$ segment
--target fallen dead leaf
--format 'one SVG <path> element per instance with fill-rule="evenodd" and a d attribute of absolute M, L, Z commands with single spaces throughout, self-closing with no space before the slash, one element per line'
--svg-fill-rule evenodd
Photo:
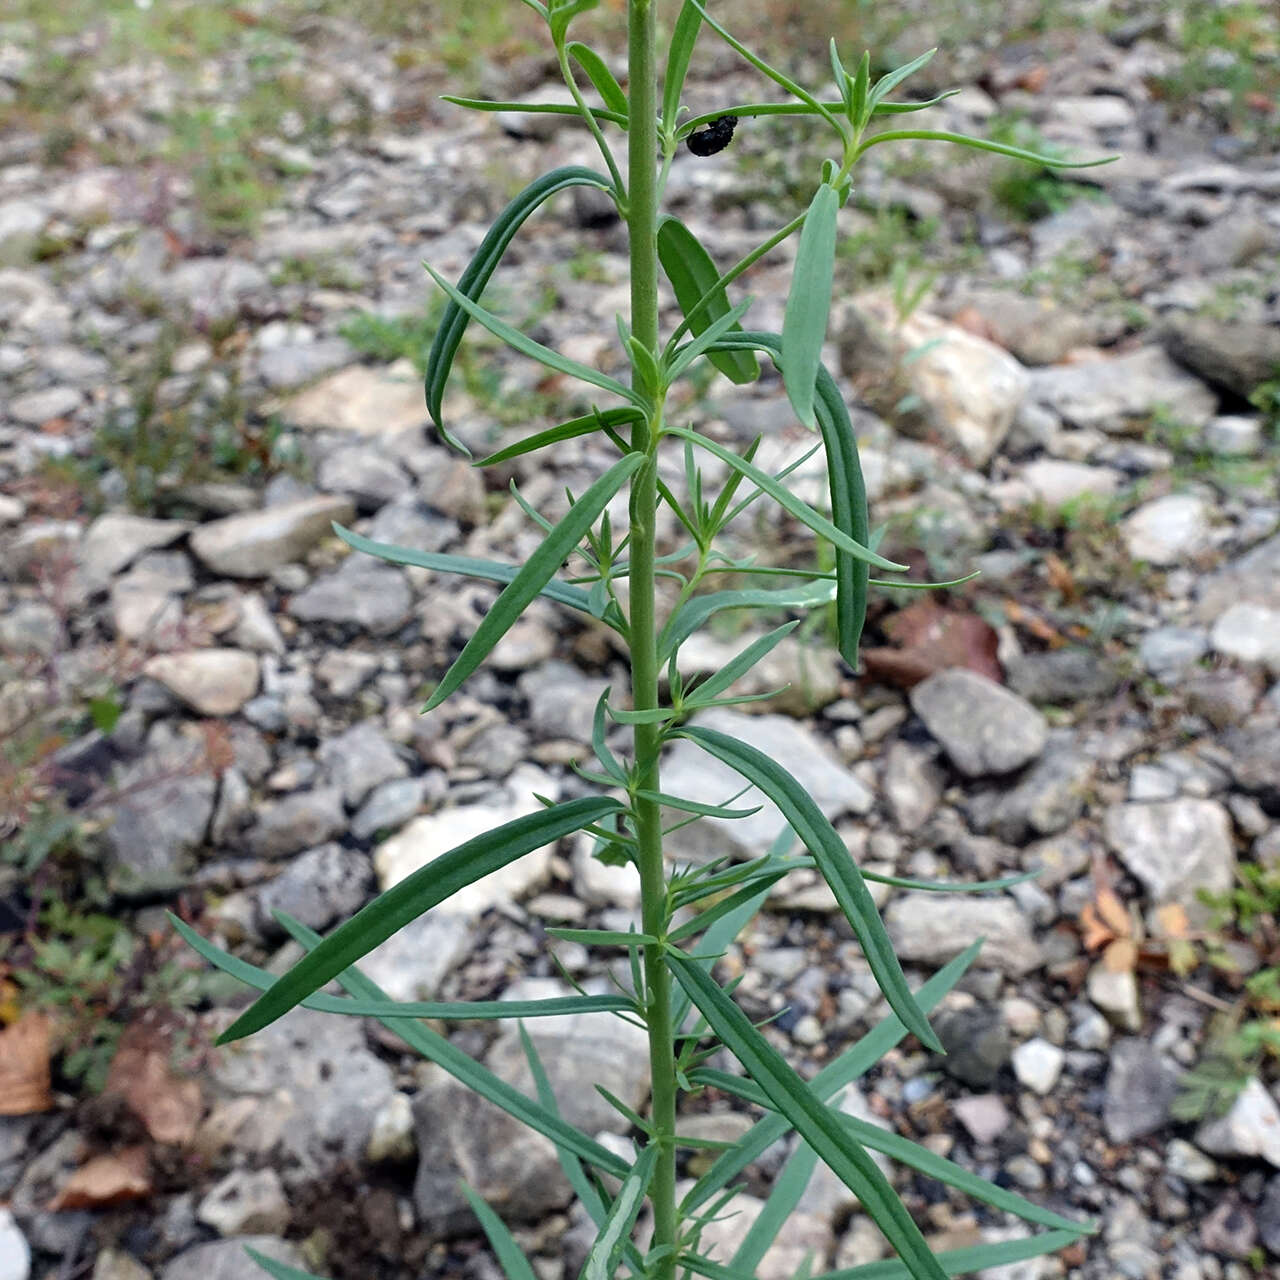
<path fill-rule="evenodd" d="M 0 1031 L 0 1115 L 24 1115 L 46 1111 L 53 1106 L 50 1069 L 52 1022 L 46 1015 L 28 1011 L 11 1025 Z"/>
<path fill-rule="evenodd" d="M 48 1206 L 51 1211 L 100 1208 L 148 1196 L 152 1190 L 147 1149 L 141 1146 L 133 1146 L 114 1153 L 94 1157 L 74 1172 Z"/>
<path fill-rule="evenodd" d="M 945 608 L 926 598 L 896 613 L 886 621 L 884 628 L 896 647 L 878 647 L 862 650 L 869 675 L 908 689 L 936 672 L 956 667 L 972 670 L 1002 683 L 1003 675 L 996 657 L 998 638 L 993 628 L 975 613 L 964 609 Z"/>
<path fill-rule="evenodd" d="M 173 1038 L 164 1028 L 137 1020 L 124 1030 L 110 1067 L 104 1093 L 118 1095 L 142 1121 L 154 1141 L 185 1146 L 194 1136 L 203 1111 L 202 1091 L 198 1082 L 178 1075 L 172 1068 Z"/>

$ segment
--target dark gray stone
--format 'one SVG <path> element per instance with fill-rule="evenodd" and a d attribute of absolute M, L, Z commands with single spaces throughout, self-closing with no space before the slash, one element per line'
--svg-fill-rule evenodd
<path fill-rule="evenodd" d="M 339 570 L 317 580 L 291 600 L 288 611 L 303 622 L 326 622 L 350 625 L 377 635 L 386 635 L 398 629 L 409 617 L 412 599 L 408 583 L 402 571 L 389 565 L 373 562 L 366 556 L 352 555 Z"/>
<path fill-rule="evenodd" d="M 1118 673 L 1107 660 L 1086 649 L 1068 648 L 1014 656 L 1003 664 L 1009 687 L 1030 702 L 1070 705 L 1087 699 L 1104 697 L 1115 691 L 1119 683 Z"/>
<path fill-rule="evenodd" d="M 967 670 L 950 669 L 929 677 L 910 691 L 911 706 L 960 772 L 970 777 L 1009 773 L 1025 765 L 1041 754 L 1048 737 L 1048 727 L 1042 715 L 1023 699 L 984 676 Z"/>
<path fill-rule="evenodd" d="M 1009 1030 L 999 1009 L 976 1004 L 970 1008 L 943 1012 L 935 1017 L 933 1025 L 947 1053 L 942 1065 L 949 1075 L 974 1088 L 985 1089 L 993 1084 L 1002 1068 L 1010 1062 L 1012 1046 Z"/>
<path fill-rule="evenodd" d="M 1125 1143 L 1161 1130 L 1169 1120 L 1170 1107 L 1177 1092 L 1181 1069 L 1146 1041 L 1135 1036 L 1119 1039 L 1112 1048 L 1107 1079 L 1103 1119 L 1108 1137 L 1112 1142 Z"/>
<path fill-rule="evenodd" d="M 374 876 L 367 856 L 331 843 L 307 851 L 296 858 L 278 877 L 259 888 L 254 894 L 259 929 L 266 937 L 277 937 L 283 931 L 273 918 L 273 911 L 284 911 L 315 930 L 322 931 L 336 920 L 347 918 L 363 906 L 373 889 Z"/>
<path fill-rule="evenodd" d="M 263 857 L 280 857 L 322 844 L 345 830 L 346 820 L 340 791 L 335 788 L 325 788 L 296 793 L 264 807 L 258 821 L 250 832 L 249 841 L 254 852 Z"/>

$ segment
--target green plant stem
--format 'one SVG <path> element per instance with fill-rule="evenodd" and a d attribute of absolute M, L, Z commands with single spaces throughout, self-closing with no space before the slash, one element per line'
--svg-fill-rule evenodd
<path fill-rule="evenodd" d="M 630 0 L 628 7 L 629 69 L 628 205 L 631 281 L 631 326 L 634 337 L 651 351 L 658 350 L 657 176 L 657 120 L 655 15 L 652 0 Z M 675 1149 L 676 1077 L 670 977 L 661 945 L 644 948 L 644 972 L 651 1073 L 651 1124 L 658 1155 L 649 1190 L 654 1219 L 653 1248 L 666 1251 L 653 1272 L 654 1280 L 674 1280 L 678 1232 Z M 630 615 L 633 706 L 640 711 L 659 706 L 655 585 L 655 538 L 657 495 L 656 451 L 662 423 L 660 402 L 647 418 L 634 424 L 631 447 L 648 455 L 648 461 L 633 478 L 630 502 Z M 643 931 L 663 938 L 667 929 L 667 901 L 660 807 L 656 800 L 634 795 L 638 866 L 641 880 Z M 643 723 L 634 728 L 636 790 L 652 797 L 659 793 L 660 725 Z"/>

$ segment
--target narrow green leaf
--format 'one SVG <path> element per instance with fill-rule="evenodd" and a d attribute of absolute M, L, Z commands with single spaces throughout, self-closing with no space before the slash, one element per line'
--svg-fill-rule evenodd
<path fill-rule="evenodd" d="M 747 61 L 793 96 L 827 119 L 840 136 L 844 136 L 837 118 L 801 86 L 779 70 L 771 66 L 740 42 L 719 23 L 698 0 L 689 0 L 699 11 L 704 21 Z"/>
<path fill-rule="evenodd" d="M 626 120 L 630 111 L 627 96 L 610 70 L 598 53 L 583 43 L 574 40 L 566 46 L 567 54 L 578 62 L 601 97 L 606 107 Z"/>
<path fill-rule="evenodd" d="M 668 932 L 668 939 L 674 944 L 703 931 L 720 919 L 747 903 L 753 901 L 762 889 L 766 891 L 788 874 L 788 870 L 780 870 L 758 876 L 729 896 Z"/>
<path fill-rule="evenodd" d="M 665 662 L 686 639 L 703 625 L 707 618 L 720 611 L 736 608 L 755 608 L 773 611 L 814 608 L 829 603 L 832 594 L 830 582 L 818 581 L 778 590 L 750 589 L 721 591 L 693 597 L 671 615 L 659 636 L 658 662 Z"/>
<path fill-rule="evenodd" d="M 391 563 L 421 567 L 507 584 L 512 582 L 520 572 L 521 566 L 467 557 L 417 550 L 374 541 L 334 523 L 334 532 L 353 549 L 375 556 Z M 543 585 L 539 595 L 585 613 L 589 612 L 587 592 L 578 587 L 552 579 Z"/>
<path fill-rule="evenodd" d="M 659 220 L 657 235 L 658 254 L 663 270 L 671 284 L 682 312 L 695 336 L 701 335 L 716 321 L 732 312 L 725 287 L 720 284 L 720 273 L 710 255 L 697 238 L 681 221 L 673 216 L 665 216 Z M 740 385 L 754 382 L 759 376 L 759 362 L 748 352 L 731 351 L 709 354 L 712 363 L 733 382 Z M 742 328 L 735 320 L 734 327 Z"/>
<path fill-rule="evenodd" d="M 424 262 L 424 267 L 435 282 L 469 317 L 473 318 L 515 350 L 550 368 L 605 390 L 637 404 L 641 402 L 634 391 L 617 380 L 586 365 L 568 358 L 530 338 L 479 305 Z M 428 376 L 432 373 L 429 365 Z"/>
<path fill-rule="evenodd" d="M 727 689 L 749 671 L 800 624 L 797 620 L 784 624 L 754 641 L 740 652 L 717 672 L 695 688 L 686 698 L 685 707 L 690 710 L 705 705 Z"/>
<path fill-rule="evenodd" d="M 836 1121 L 845 1127 L 861 1145 L 970 1196 L 974 1199 L 1038 1225 L 1072 1231 L 1077 1235 L 1090 1234 L 1095 1229 L 1093 1223 L 1075 1223 L 987 1180 L 893 1132 L 854 1116 L 833 1112 Z M 690 1073 L 691 1081 L 697 1085 L 710 1086 L 758 1106 L 777 1111 L 774 1101 L 753 1081 L 713 1069 L 699 1068 Z"/>
<path fill-rule="evenodd" d="M 631 453 L 615 464 L 587 490 L 553 529 L 501 593 L 446 673 L 424 707 L 424 712 L 434 709 L 459 687 L 479 666 L 534 598 L 543 591 L 563 562 L 574 550 L 604 508 L 623 485 L 645 462 L 645 454 Z"/>
<path fill-rule="evenodd" d="M 613 780 L 625 787 L 627 783 L 627 774 L 608 746 L 606 740 L 606 724 L 605 717 L 610 687 L 606 687 L 597 701 L 593 716 L 592 745 L 597 758 L 602 767 Z"/>
<path fill-rule="evenodd" d="M 842 105 L 846 115 L 853 123 L 857 120 L 852 106 L 852 81 L 840 58 L 836 41 L 833 36 L 829 41 L 828 48 L 834 83 L 842 98 Z"/>
<path fill-rule="evenodd" d="M 656 355 L 632 335 L 626 333 L 622 342 L 631 359 L 634 375 L 634 384 L 651 400 L 659 399 L 666 385 L 666 378 L 658 363 Z"/>
<path fill-rule="evenodd" d="M 865 870 L 861 873 L 865 879 L 899 888 L 942 893 L 975 893 L 1000 891 L 1035 878 L 1040 874 L 1039 869 L 989 881 L 971 882 L 921 880 L 886 875 Z"/>
<path fill-rule="evenodd" d="M 817 1166 L 817 1153 L 806 1143 L 800 1143 L 790 1156 L 777 1178 L 761 1211 L 747 1232 L 728 1265 L 744 1275 L 753 1275 L 777 1237 L 783 1225 L 799 1203 Z"/>
<path fill-rule="evenodd" d="M 912 75 L 930 62 L 937 52 L 938 48 L 934 47 L 900 67 L 887 73 L 878 79 L 870 92 L 869 103 L 873 108 L 877 106 L 896 88 Z"/>
<path fill-rule="evenodd" d="M 737 819 L 749 817 L 760 811 L 762 805 L 744 809 L 730 809 L 724 806 L 711 805 L 664 793 L 638 790 L 635 794 L 640 798 L 656 802 L 666 807 L 703 816 L 725 819 Z"/>
<path fill-rule="evenodd" d="M 664 956 L 677 979 L 723 1043 L 802 1137 L 855 1195 L 906 1264 L 915 1280 L 940 1280 L 945 1276 L 911 1217 L 876 1164 L 861 1145 L 833 1121 L 830 1112 L 754 1026 L 733 1001 L 694 960 L 675 949 L 668 949 Z"/>
<path fill-rule="evenodd" d="M 537 1280 L 536 1274 L 509 1230 L 488 1204 L 463 1181 L 459 1180 L 458 1186 L 478 1220 L 493 1250 L 500 1267 L 508 1280 Z"/>
<path fill-rule="evenodd" d="M 585 1280 L 613 1280 L 616 1266 L 642 1206 L 655 1168 L 658 1151 L 657 1145 L 650 1145 L 640 1154 L 618 1192 L 605 1224 L 594 1244 L 586 1262 Z"/>
<path fill-rule="evenodd" d="M 615 930 L 550 927 L 545 931 L 550 935 L 568 941 L 588 945 L 627 948 L 637 948 L 658 943 L 658 938 L 644 933 Z"/>
<path fill-rule="evenodd" d="M 962 1276 L 996 1267 L 1005 1266 L 1058 1251 L 1079 1240 L 1079 1232 L 1052 1231 L 1016 1240 L 976 1246 L 940 1253 L 937 1257 L 947 1276 Z M 812 1280 L 909 1280 L 910 1271 L 899 1260 L 885 1260 L 849 1268 L 823 1273 Z"/>
<path fill-rule="evenodd" d="M 531 114 L 557 114 L 582 118 L 582 113 L 576 103 L 534 103 L 471 98 L 457 95 L 441 95 L 441 100 L 466 108 L 486 112 L 517 112 Z M 608 121 L 626 127 L 627 117 L 609 109 L 589 107 L 592 117 L 598 121 Z"/>
<path fill-rule="evenodd" d="M 274 1259 L 247 1245 L 243 1249 L 253 1261 L 276 1280 L 325 1280 L 313 1273 L 297 1268 Z"/>
<path fill-rule="evenodd" d="M 459 280 L 458 292 L 472 302 L 480 297 L 515 234 L 531 214 L 546 200 L 561 190 L 577 185 L 594 186 L 607 192 L 614 191 L 606 176 L 581 166 L 565 166 L 541 176 L 512 199 L 497 217 Z M 442 416 L 443 395 L 453 360 L 467 326 L 469 313 L 453 300 L 446 309 L 429 354 L 425 386 L 427 406 L 436 427 L 454 447 L 461 447 L 445 432 Z M 462 105 L 478 106 L 473 100 L 456 100 Z M 508 109 L 502 104 L 494 104 L 492 109 Z"/>
<path fill-rule="evenodd" d="M 677 734 L 690 739 L 754 784 L 777 805 L 791 827 L 814 858 L 856 934 L 873 973 L 891 1008 L 928 1048 L 941 1052 L 942 1046 L 910 992 L 895 952 L 860 872 L 831 823 L 796 779 L 775 760 L 753 747 L 717 731 L 695 726 L 684 726 Z"/>
<path fill-rule="evenodd" d="M 622 407 L 596 412 L 573 419 L 533 435 L 495 452 L 473 464 L 477 467 L 487 467 L 499 464 L 562 441 L 594 433 L 607 427 L 614 428 L 625 426 L 642 419 L 644 415 L 635 407 Z"/>
<path fill-rule="evenodd" d="M 504 1000 L 461 1002 L 369 1002 L 317 994 L 302 1002 L 308 1007 L 349 1016 L 373 1017 L 384 1020 L 401 1018 L 455 1021 L 521 1019 L 562 1016 L 587 1013 L 635 1011 L 634 1001 L 622 996 L 612 995 L 558 997 L 531 1001 Z"/>
<path fill-rule="evenodd" d="M 767 474 L 749 463 L 732 451 L 705 436 L 679 426 L 667 426 L 664 433 L 691 440 L 738 470 L 802 523 L 837 547 L 876 567 L 902 572 L 905 567 L 886 560 L 849 536 Z"/>
<path fill-rule="evenodd" d="M 696 43 L 701 24 L 701 16 L 697 7 L 688 0 L 684 0 L 669 42 L 663 83 L 662 123 L 664 130 L 672 130 L 676 125 L 680 102 L 691 56 Z"/>
<path fill-rule="evenodd" d="M 239 1039 L 270 1024 L 408 923 L 463 888 L 526 854 L 623 808 L 617 801 L 607 797 L 585 797 L 507 822 L 452 849 L 382 893 L 289 970 L 219 1037 L 219 1045 Z"/>
<path fill-rule="evenodd" d="M 614 1177 L 624 1177 L 630 1166 L 589 1137 L 539 1106 L 419 1021 L 381 1019 L 384 1024 L 419 1054 L 438 1065 L 474 1091 L 537 1132 Z M 170 912 L 167 917 L 184 939 L 218 968 L 259 991 L 268 991 L 278 980 L 276 976 L 212 946 Z M 338 982 L 355 998 L 371 1002 L 391 1003 L 383 990 L 353 967 L 337 975 Z M 321 944 L 321 936 L 282 911 L 275 914 L 290 935 L 310 952 Z"/>
<path fill-rule="evenodd" d="M 673 382 L 697 359 L 705 354 L 718 367 L 717 360 L 723 361 L 724 353 L 713 348 L 726 333 L 735 329 L 741 330 L 741 321 L 754 300 L 749 297 L 708 325 L 693 340 L 674 350 L 667 374 L 667 381 Z"/>
<path fill-rule="evenodd" d="M 870 75 L 870 52 L 864 51 L 859 67 L 850 89 L 852 123 L 858 128 L 862 128 L 871 115 L 868 106 Z"/>
<path fill-rule="evenodd" d="M 868 137 L 859 148 L 859 155 L 873 146 L 888 142 L 909 140 L 946 142 L 1031 162 L 1049 168 L 1082 169 L 1113 163 L 1117 157 L 1111 156 L 1085 161 L 1071 161 L 1061 158 L 1045 155 L 1019 147 L 946 131 L 922 130 L 893 130 Z"/>
<path fill-rule="evenodd" d="M 817 370 L 815 412 L 826 455 L 833 523 L 856 542 L 872 548 L 865 484 L 860 465 L 857 443 L 849 413 L 835 380 L 823 365 Z M 840 654 L 851 667 L 857 668 L 857 652 L 866 617 L 869 571 L 866 563 L 836 546 L 835 553 L 837 624 Z M 780 365 L 782 345 L 780 336 L 763 333 L 748 333 L 742 339 L 769 353 Z"/>
<path fill-rule="evenodd" d="M 810 427 L 816 426 L 813 406 L 816 379 L 826 332 L 832 292 L 837 217 L 839 198 L 834 188 L 824 184 L 818 188 L 809 207 L 801 233 L 783 322 L 781 363 L 784 385 L 793 408 L 801 422 Z"/>
<path fill-rule="evenodd" d="M 737 1144 L 735 1149 L 718 1160 L 697 1182 L 686 1196 L 682 1206 L 683 1213 L 691 1213 L 721 1191 L 792 1127 L 781 1114 L 763 1117 Z M 896 1015 L 892 1013 L 815 1076 L 809 1087 L 819 1099 L 828 1100 L 840 1089 L 860 1078 L 905 1037 L 907 1029 Z M 916 1001 L 926 1013 L 931 1011 L 962 977 L 980 952 L 980 939 L 951 961 L 926 982 L 916 994 Z M 702 948 L 710 949 L 709 940 L 704 938 Z"/>

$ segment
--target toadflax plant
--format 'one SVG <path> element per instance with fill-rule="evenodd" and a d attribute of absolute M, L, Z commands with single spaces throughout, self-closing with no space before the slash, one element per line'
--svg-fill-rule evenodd
<path fill-rule="evenodd" d="M 796 83 L 740 43 L 698 0 L 683 0 L 660 65 L 656 0 L 630 0 L 626 92 L 597 52 L 568 36 L 572 21 L 598 0 L 521 0 L 545 19 L 569 96 L 561 105 L 449 99 L 471 109 L 554 112 L 579 118 L 600 149 L 604 170 L 562 167 L 535 181 L 504 208 L 456 285 L 426 269 L 449 300 L 426 370 L 426 401 L 439 433 L 457 448 L 442 417 L 445 385 L 468 323 L 475 321 L 526 357 L 587 384 L 610 402 L 477 461 L 485 467 L 592 433 L 616 446 L 618 458 L 553 524 L 525 505 L 546 536 L 522 566 L 381 545 L 339 527 L 349 546 L 384 560 L 503 583 L 496 601 L 442 678 L 424 710 L 430 712 L 461 686 L 538 596 L 611 627 L 630 653 L 630 699 L 600 698 L 594 722 L 595 767 L 579 771 L 598 790 L 507 823 L 456 847 L 386 891 L 324 940 L 288 916 L 280 921 L 308 953 L 280 979 L 220 951 L 176 920 L 174 925 L 206 958 L 262 992 L 221 1037 L 223 1043 L 253 1034 L 297 1005 L 384 1021 L 418 1052 L 555 1144 L 567 1177 L 599 1230 L 582 1275 L 742 1280 L 753 1275 L 820 1159 L 850 1188 L 896 1252 L 897 1259 L 827 1274 L 827 1280 L 933 1280 L 1052 1252 L 1089 1231 L 901 1137 L 842 1113 L 837 1095 L 910 1032 L 931 1051 L 942 1049 L 927 1016 L 977 954 L 977 944 L 912 993 L 865 884 L 869 880 L 919 889 L 996 889 L 1011 881 L 966 886 L 924 884 L 861 872 L 827 818 L 781 761 L 697 721 L 700 710 L 748 701 L 733 686 L 799 623 L 796 619 L 761 637 L 700 684 L 681 678 L 680 647 L 717 611 L 733 607 L 796 613 L 834 603 L 841 656 L 855 665 L 872 571 L 904 571 L 875 552 L 853 430 L 835 381 L 820 361 L 831 297 L 839 209 L 849 197 L 853 166 L 868 149 L 903 138 L 955 143 L 1046 164 L 1057 163 L 1010 146 L 932 130 L 880 128 L 882 120 L 932 106 L 889 97 L 930 55 L 873 80 L 867 53 L 851 72 L 830 43 L 836 98 L 826 99 Z M 476 880 L 560 838 L 582 830 L 599 837 L 598 857 L 635 864 L 643 887 L 640 931 L 551 930 L 584 944 L 628 949 L 633 990 L 526 1002 L 392 1003 L 355 965 L 396 931 Z M 800 867 L 820 870 L 859 941 L 892 1014 L 811 1080 L 802 1079 L 714 977 L 714 964 L 784 875 Z M 575 185 L 598 187 L 612 199 L 629 234 L 630 312 L 616 327 L 631 375 L 622 381 L 544 347 L 483 307 L 479 300 L 515 233 L 551 195 Z M 525 1038 L 537 1097 L 520 1093 L 419 1020 L 539 1018 L 567 1013 L 622 1017 L 646 1029 L 652 1093 L 647 1115 L 628 1113 L 635 1145 L 626 1158 L 562 1119 L 541 1063 Z M 725 272 L 686 226 L 660 210 L 670 167 L 680 145 L 706 156 L 729 144 L 735 124 L 765 115 L 811 116 L 832 145 L 807 208 Z M 740 454 L 667 415 L 670 388 L 702 360 L 736 384 L 756 379 L 761 354 L 778 366 L 795 417 L 817 432 L 829 472 L 830 515 L 817 511 L 753 461 L 759 440 Z M 660 753 L 673 740 L 687 738 L 777 805 L 788 824 L 770 854 L 738 865 L 726 859 L 672 870 L 664 859 L 664 812 L 732 820 L 757 810 L 695 803 L 660 778 Z M 870 1152 L 879 1153 L 1043 1230 L 998 1243 L 935 1255 Z M 734 560 L 716 547 L 720 533 L 762 496 L 776 503 L 833 549 L 834 571 L 803 574 L 790 587 L 703 591 L 715 574 L 731 571 L 739 582 L 789 572 Z M 789 96 L 689 118 L 681 101 L 691 52 L 708 28 Z M 678 1195 L 677 1152 L 706 1144 L 680 1136 L 679 1098 L 709 1085 L 761 1109 L 764 1115 L 734 1144 L 715 1143 L 711 1167 Z M 707 1223 L 732 1209 L 739 1177 L 768 1147 L 794 1130 L 798 1141 L 764 1208 L 731 1259 L 709 1257 L 699 1243 Z M 731 288 L 768 250 L 799 234 L 781 334 L 743 327 L 751 300 L 732 301 Z M 535 1272 L 495 1213 L 470 1191 L 467 1195 L 509 1280 L 533 1280 Z M 686 545 L 659 557 L 654 527 L 664 503 L 687 535 Z M 660 450 L 678 450 L 688 482 L 680 497 L 659 477 Z M 684 318 L 663 335 L 659 301 L 664 276 Z M 660 618 L 654 587 L 659 573 L 679 585 L 676 603 Z M 610 722 L 630 727 L 631 750 L 619 755 L 606 742 Z M 630 523 L 615 529 L 605 508 L 625 490 Z M 741 1066 L 738 1075 L 705 1065 L 721 1047 Z M 706 455 L 720 463 L 718 492 L 698 467 Z M 279 1278 L 305 1274 L 262 1257 L 260 1262 Z M 581 72 L 601 101 L 589 103 L 575 76 Z M 347 996 L 320 992 L 334 978 Z"/>

